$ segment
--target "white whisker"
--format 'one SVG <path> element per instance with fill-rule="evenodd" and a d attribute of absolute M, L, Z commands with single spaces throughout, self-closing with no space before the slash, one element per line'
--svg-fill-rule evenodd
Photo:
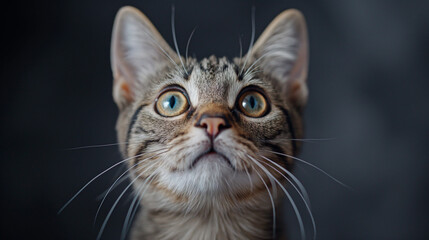
<path fill-rule="evenodd" d="M 251 39 L 248 51 L 246 55 L 246 58 L 244 63 L 240 71 L 239 75 L 242 75 L 244 69 L 247 64 L 247 62 L 251 53 L 253 49 L 252 48 L 254 43 L 255 35 L 255 8 L 253 5 L 252 10 L 252 16 L 251 14 L 252 22 L 252 30 Z"/>
<path fill-rule="evenodd" d="M 288 140 L 301 141 L 327 141 L 336 140 L 336 138 L 307 138 L 305 139 L 290 139 Z"/>
<path fill-rule="evenodd" d="M 241 36 L 239 36 L 239 40 L 240 54 L 240 60 L 242 57 L 242 43 Z"/>
<path fill-rule="evenodd" d="M 143 175 L 145 173 L 143 172 L 142 172 L 130 182 L 127 186 L 121 193 L 118 197 L 117 199 L 112 206 L 105 219 L 101 227 L 96 239 L 99 240 L 100 240 L 103 232 L 106 226 L 108 221 L 116 206 L 119 202 L 122 197 L 125 193 L 132 185 L 135 181 L 139 179 L 139 177 Z M 148 178 L 150 178 L 156 175 L 157 173 L 156 171 L 152 173 Z"/>
<path fill-rule="evenodd" d="M 173 39 L 175 47 L 177 53 L 181 63 L 184 71 L 185 71 L 186 75 L 188 75 L 188 73 L 185 67 L 181 56 L 180 53 L 177 42 L 175 31 L 175 9 L 173 4 L 172 9 L 171 23 Z"/>
<path fill-rule="evenodd" d="M 264 54 L 254 61 L 250 67 L 248 68 L 244 74 L 244 76 L 247 75 L 247 74 L 252 68 L 256 64 L 266 56 L 270 53 L 266 53 Z M 254 67 L 256 68 L 259 66 Z"/>
<path fill-rule="evenodd" d="M 252 75 L 256 74 L 254 73 L 264 72 L 261 70 L 257 70 L 255 69 L 253 70 L 247 74 L 251 77 L 254 77 Z"/>
<path fill-rule="evenodd" d="M 248 177 L 250 185 L 251 190 L 253 191 L 254 188 L 253 183 L 251 179 L 251 177 L 249 173 L 247 168 L 245 166 L 245 171 Z"/>
<path fill-rule="evenodd" d="M 115 146 L 129 143 L 127 142 L 122 142 L 120 143 L 114 143 L 102 144 L 92 145 L 76 147 L 68 148 L 63 149 L 63 150 L 68 151 L 84 149 L 95 148 L 107 147 L 111 146 Z"/>
<path fill-rule="evenodd" d="M 143 31 L 152 41 L 156 45 L 173 64 L 174 65 L 178 68 L 180 69 L 180 67 L 178 65 L 173 59 L 167 52 L 158 42 L 159 41 L 155 40 L 153 36 L 149 33 L 143 30 Z"/>
<path fill-rule="evenodd" d="M 116 163 L 110 167 L 100 173 L 93 178 L 88 182 L 72 197 L 57 213 L 58 214 L 60 214 L 75 198 L 90 184 L 98 178 L 110 170 L 124 162 L 129 161 L 133 159 L 144 155 L 146 153 L 142 153 L 132 157 L 130 157 Z"/>
<path fill-rule="evenodd" d="M 270 198 L 273 210 L 273 239 L 275 239 L 276 225 L 276 214 L 274 201 L 270 191 L 267 185 L 258 171 L 253 166 L 253 168 L 261 180 L 267 190 L 268 193 Z M 276 187 L 272 185 L 273 190 Z M 267 176 L 270 178 L 268 175 Z"/>
<path fill-rule="evenodd" d="M 298 220 L 300 228 L 301 234 L 301 238 L 304 239 L 305 239 L 305 231 L 302 219 L 298 209 L 291 196 L 290 195 L 279 181 L 274 177 L 272 175 L 269 171 L 265 169 L 262 165 L 258 163 L 258 161 L 249 155 L 247 156 L 264 171 L 269 177 L 271 176 L 281 188 L 284 192 L 285 194 L 288 198 L 294 210 Z"/>
<path fill-rule="evenodd" d="M 128 179 L 125 177 L 124 177 L 120 179 L 112 189 L 111 188 L 110 191 L 112 191 L 118 187 L 122 183 L 126 180 Z M 109 189 L 106 189 L 106 190 L 102 192 L 102 193 L 97 196 L 96 200 L 99 201 L 100 201 L 104 198 L 108 191 L 109 191 Z M 119 173 L 118 175 L 120 175 Z"/>
<path fill-rule="evenodd" d="M 79 150 L 86 149 L 97 148 L 108 147 L 121 145 L 130 144 L 134 145 L 141 144 L 141 142 L 132 143 L 128 142 L 119 142 L 115 143 L 111 143 L 101 144 L 89 145 L 83 146 L 73 147 L 61 149 L 58 150 L 68 151 Z"/>
<path fill-rule="evenodd" d="M 145 193 L 149 187 L 154 178 L 153 177 L 147 185 L 146 184 L 149 179 L 149 178 L 145 180 L 144 184 L 142 184 L 141 190 L 138 191 L 135 196 L 133 201 L 130 205 L 130 207 L 127 213 L 123 227 L 121 235 L 121 240 L 125 240 L 127 234 L 131 225 L 131 222 L 138 208 L 138 204 L 136 203 L 140 203 L 141 200 Z M 143 189 L 144 187 L 144 191 Z M 132 209 L 132 213 L 131 211 Z"/>
<path fill-rule="evenodd" d="M 272 152 L 272 153 L 288 157 L 294 159 L 310 166 L 318 170 L 330 178 L 344 187 L 348 188 L 348 189 L 352 190 L 352 188 L 338 180 L 323 170 L 316 166 L 301 159 L 290 155 L 273 151 L 267 150 L 263 150 L 265 151 Z"/>
<path fill-rule="evenodd" d="M 132 202 L 130 205 L 129 209 L 126 216 L 123 227 L 121 235 L 121 240 L 123 240 L 126 238 L 126 234 L 127 232 L 123 230 L 128 222 L 130 213 L 130 212 L 134 207 L 135 202 L 138 197 L 139 199 L 139 197 L 145 186 L 145 185 L 142 184 L 136 192 Z M 138 207 L 137 205 L 136 209 Z"/>
<path fill-rule="evenodd" d="M 338 139 L 336 138 L 287 138 L 283 140 L 295 141 L 308 142 L 310 143 L 318 141 L 330 141 Z M 270 142 L 273 140 L 262 140 L 262 141 L 266 142 Z"/>
<path fill-rule="evenodd" d="M 188 64 L 188 51 L 191 39 L 192 39 L 193 35 L 197 28 L 196 26 L 191 33 L 189 37 L 187 42 L 185 54 L 186 64 Z"/>
<path fill-rule="evenodd" d="M 164 152 L 159 152 L 153 156 L 143 159 L 138 162 L 129 168 L 120 175 L 114 182 L 110 187 L 107 192 L 104 196 L 97 210 L 94 220 L 94 225 L 103 204 L 108 195 L 119 180 L 123 178 L 123 176 L 133 169 L 137 166 L 143 163 L 148 160 L 156 157 L 168 151 L 162 151 Z M 141 166 L 141 167 L 136 170 L 138 171 L 146 167 L 147 166 Z M 155 152 L 150 152 L 153 153 Z"/>
<path fill-rule="evenodd" d="M 300 191 L 304 197 L 305 201 L 310 205 L 310 202 L 307 191 L 306 190 L 302 183 L 289 171 L 281 166 L 270 159 L 265 157 L 266 156 L 258 155 L 260 156 L 273 164 L 278 167 L 282 170 L 290 177 L 295 181 L 298 186 L 300 190 Z"/>
<path fill-rule="evenodd" d="M 297 192 L 303 201 L 306 207 L 311 219 L 313 227 L 314 234 L 313 237 L 314 240 L 316 239 L 317 231 L 315 222 L 311 209 L 309 205 L 309 201 L 308 203 L 306 202 L 310 200 L 306 200 L 306 199 L 303 195 L 293 183 L 293 182 L 284 175 L 278 170 L 269 164 L 263 161 L 259 161 L 270 167 L 277 172 L 288 181 Z M 275 164 L 274 162 L 263 156 L 260 156 L 267 160 Z M 300 183 L 297 178 L 297 183 Z M 288 172 L 290 171 L 285 170 Z M 305 191 L 304 187 L 303 190 Z M 293 174 L 292 176 L 294 177 Z M 279 167 L 281 167 L 280 165 Z M 308 199 L 308 196 L 307 197 Z"/>
<path fill-rule="evenodd" d="M 131 226 L 131 222 L 134 218 L 138 208 L 138 206 L 143 198 L 145 192 L 149 187 L 154 178 L 152 178 L 148 184 L 147 187 L 141 195 L 140 195 L 138 200 L 137 201 L 138 204 L 134 209 L 129 219 L 130 219 L 130 221 L 127 227 L 126 233 L 127 231 L 128 233 Z"/>

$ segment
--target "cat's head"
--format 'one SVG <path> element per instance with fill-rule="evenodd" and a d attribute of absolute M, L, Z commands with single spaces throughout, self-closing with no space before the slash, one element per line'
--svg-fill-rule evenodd
<path fill-rule="evenodd" d="M 113 97 L 120 110 L 117 126 L 118 140 L 123 143 L 121 150 L 131 170 L 131 179 L 138 185 L 149 185 L 150 191 L 179 202 L 200 197 L 215 199 L 218 195 L 236 200 L 245 199 L 266 190 L 272 177 L 282 181 L 286 180 L 279 174 L 281 167 L 290 168 L 292 159 L 284 155 L 295 155 L 299 147 L 298 142 L 293 140 L 302 137 L 302 125 L 301 114 L 306 102 L 308 93 L 306 84 L 308 60 L 308 47 L 305 20 L 298 10 L 287 10 L 276 17 L 245 56 L 231 61 L 225 58 L 212 57 L 199 61 L 191 58 L 185 59 L 172 50 L 148 19 L 139 10 L 125 6 L 119 11 L 114 24 L 111 59 L 114 78 Z"/>

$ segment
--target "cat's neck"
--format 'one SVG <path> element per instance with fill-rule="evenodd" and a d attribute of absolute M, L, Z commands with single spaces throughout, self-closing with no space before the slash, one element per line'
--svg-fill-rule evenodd
<path fill-rule="evenodd" d="M 215 209 L 198 213 L 172 212 L 164 210 L 154 210 L 143 207 L 136 222 L 137 226 L 134 227 L 134 231 L 131 238 L 132 240 L 149 239 L 194 239 L 203 240 L 226 239 L 272 239 L 273 233 L 272 209 L 268 208 L 262 209 L 252 208 L 248 208 L 226 211 Z"/>

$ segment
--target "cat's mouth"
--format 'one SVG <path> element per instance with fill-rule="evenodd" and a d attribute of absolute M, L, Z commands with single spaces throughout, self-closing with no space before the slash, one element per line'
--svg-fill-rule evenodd
<path fill-rule="evenodd" d="M 211 149 L 200 155 L 193 161 L 190 167 L 191 169 L 195 167 L 196 165 L 197 164 L 203 161 L 219 161 L 217 160 L 223 161 L 226 163 L 235 171 L 235 167 L 234 167 L 229 159 L 222 154 L 218 152 L 212 148 L 213 149 Z"/>

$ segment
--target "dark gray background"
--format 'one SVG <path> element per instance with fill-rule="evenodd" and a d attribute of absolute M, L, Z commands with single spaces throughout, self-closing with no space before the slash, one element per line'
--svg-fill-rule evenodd
<path fill-rule="evenodd" d="M 244 46 L 247 50 L 251 29 L 250 13 L 252 4 L 256 6 L 256 31 L 258 36 L 273 18 L 283 10 L 291 7 L 300 9 L 306 15 L 310 41 L 309 101 L 305 116 L 307 138 L 335 138 L 331 140 L 306 143 L 301 158 L 318 166 L 352 187 L 354 191 L 347 190 L 312 168 L 298 163 L 296 173 L 305 185 L 310 195 L 314 216 L 318 226 L 318 239 L 429 239 L 428 203 L 429 199 L 428 158 L 429 115 L 428 111 L 429 1 L 347 1 L 341 0 L 297 1 L 162 1 L 119 1 L 115 2 L 95 1 L 64 1 L 10 4 L 2 4 L 2 8 L 1 121 L 1 224 L 0 239 L 94 239 L 100 226 L 100 220 L 93 227 L 93 220 L 98 204 L 97 197 L 110 186 L 118 170 L 104 176 L 89 187 L 59 216 L 55 213 L 77 190 L 95 175 L 121 159 L 116 147 L 69 151 L 63 148 L 116 142 L 114 127 L 118 111 L 111 98 L 112 79 L 109 60 L 109 48 L 112 25 L 116 11 L 123 5 L 134 5 L 148 16 L 168 42 L 172 44 L 170 21 L 172 2 L 176 7 L 176 31 L 179 44 L 183 53 L 189 33 L 198 25 L 189 50 L 200 58 L 213 54 L 231 57 L 239 54 L 238 36 L 242 36 Z M 129 201 L 120 203 L 108 226 L 103 239 L 118 239 Z M 291 239 L 298 239 L 298 225 L 290 207 L 285 208 Z M 116 191 L 108 201 L 101 213 L 102 220 L 120 191 Z M 312 231 L 308 217 L 303 213 L 309 235 Z"/>

